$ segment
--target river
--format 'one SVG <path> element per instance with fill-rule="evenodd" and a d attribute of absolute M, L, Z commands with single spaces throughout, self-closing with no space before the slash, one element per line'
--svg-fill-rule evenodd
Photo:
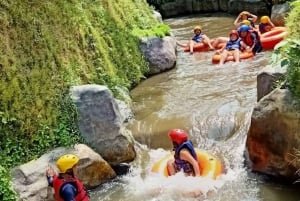
<path fill-rule="evenodd" d="M 137 158 L 132 164 L 132 169 L 130 173 L 105 184 L 94 190 L 91 194 L 91 200 L 100 201 L 176 201 L 183 200 L 192 201 L 196 200 L 215 201 L 295 201 L 300 200 L 300 194 L 294 189 L 275 184 L 264 182 L 261 176 L 252 173 L 245 165 L 244 157 L 246 136 L 250 122 L 251 112 L 256 102 L 256 76 L 261 69 L 270 63 L 271 52 L 263 52 L 251 59 L 242 62 L 237 66 L 232 66 L 232 63 L 226 63 L 222 68 L 210 63 L 213 51 L 188 54 L 179 47 L 176 68 L 169 71 L 152 77 L 144 81 L 131 91 L 135 116 L 128 126 L 137 141 Z M 183 177 L 179 175 L 167 178 L 161 178 L 151 172 L 151 165 L 171 150 L 171 143 L 167 136 L 167 132 L 173 128 L 182 128 L 188 131 L 194 146 L 208 151 L 221 159 L 225 167 L 225 173 L 216 180 Z M 165 21 L 172 29 L 174 35 L 178 41 L 185 43 L 193 35 L 193 26 L 201 25 L 205 34 L 211 38 L 226 36 L 233 27 L 234 16 L 220 14 L 200 15 L 167 19 Z M 195 196 L 195 191 L 203 194 Z"/>

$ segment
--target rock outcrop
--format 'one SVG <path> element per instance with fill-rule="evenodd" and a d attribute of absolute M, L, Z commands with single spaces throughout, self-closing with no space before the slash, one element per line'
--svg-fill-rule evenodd
<path fill-rule="evenodd" d="M 246 147 L 252 170 L 277 177 L 294 181 L 298 176 L 294 173 L 300 168 L 299 164 L 292 163 L 295 158 L 295 150 L 299 148 L 300 144 L 300 112 L 294 99 L 290 91 L 286 89 L 276 89 L 260 100 L 254 109 L 251 119 L 250 129 L 247 136 Z"/>
<path fill-rule="evenodd" d="M 166 36 L 168 37 L 160 38 L 159 37 L 143 38 L 141 41 L 140 48 L 144 55 L 145 59 L 149 62 L 149 66 L 150 70 L 149 75 L 153 75 L 174 68 L 176 63 L 176 40 L 172 37 Z"/>
<path fill-rule="evenodd" d="M 285 18 L 290 10 L 290 7 L 288 3 L 283 3 L 285 4 L 279 4 L 275 5 L 272 7 L 271 20 L 274 24 L 274 25 L 279 26 L 284 26 L 285 22 Z"/>
<path fill-rule="evenodd" d="M 71 96 L 79 111 L 79 128 L 83 137 L 95 151 L 101 155 L 109 164 L 114 165 L 124 162 L 129 162 L 135 159 L 136 153 L 134 147 L 134 140 L 130 132 L 123 126 L 124 117 L 120 114 L 119 107 L 110 90 L 106 86 L 94 85 L 83 85 L 81 86 L 75 86 L 71 88 Z"/>
<path fill-rule="evenodd" d="M 101 156 L 85 145 L 80 144 L 70 149 L 62 148 L 58 148 L 54 150 L 49 153 L 45 154 L 38 159 L 27 163 L 20 166 L 12 170 L 12 179 L 14 188 L 18 194 L 20 200 L 41 201 L 41 200 L 48 201 L 54 201 L 53 190 L 50 186 L 49 188 L 48 185 L 45 173 L 46 170 L 49 165 L 55 169 L 58 173 L 55 162 L 60 156 L 64 154 L 69 153 L 77 155 L 80 159 L 78 166 L 78 177 L 83 183 L 87 189 L 93 188 L 116 176 L 116 174 L 110 166 Z"/>
<path fill-rule="evenodd" d="M 275 89 L 278 82 L 282 81 L 286 73 L 286 70 L 288 69 L 278 66 L 275 67 L 271 66 L 267 66 L 258 74 L 257 79 L 257 101 L 258 101 L 266 95 L 268 94 Z"/>

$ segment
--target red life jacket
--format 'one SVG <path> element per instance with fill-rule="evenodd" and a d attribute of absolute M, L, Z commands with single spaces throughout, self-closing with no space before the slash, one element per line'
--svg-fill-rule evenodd
<path fill-rule="evenodd" d="M 86 192 L 82 183 L 76 178 L 67 179 L 60 178 L 56 175 L 54 176 L 53 177 L 53 186 L 55 194 L 55 197 L 56 201 L 64 201 L 60 195 L 60 191 L 63 185 L 67 183 L 71 183 L 75 185 L 77 189 L 77 193 L 75 199 L 77 201 L 89 201 L 89 198 Z"/>
<path fill-rule="evenodd" d="M 242 38 L 242 40 L 245 44 L 246 43 L 247 46 L 253 46 L 254 42 L 253 34 L 255 36 L 257 41 L 261 41 L 260 40 L 259 34 L 255 31 L 251 30 L 247 33 L 246 37 Z"/>

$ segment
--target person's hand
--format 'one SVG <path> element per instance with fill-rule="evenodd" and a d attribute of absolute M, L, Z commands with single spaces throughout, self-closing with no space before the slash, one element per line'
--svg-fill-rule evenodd
<path fill-rule="evenodd" d="M 248 45 L 246 48 L 247 53 L 248 52 L 252 52 L 252 47 L 251 49 Z"/>
<path fill-rule="evenodd" d="M 56 175 L 55 174 L 55 172 L 51 166 L 49 165 L 47 168 L 46 172 L 46 176 L 49 177 Z"/>
<path fill-rule="evenodd" d="M 222 49 L 221 51 L 220 49 L 216 51 L 217 54 L 221 54 L 222 53 Z"/>

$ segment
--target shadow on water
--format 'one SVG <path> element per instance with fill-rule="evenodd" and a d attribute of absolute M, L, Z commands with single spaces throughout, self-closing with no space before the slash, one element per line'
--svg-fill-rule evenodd
<path fill-rule="evenodd" d="M 245 139 L 249 126 L 252 109 L 256 101 L 256 77 L 259 71 L 267 65 L 271 52 L 262 52 L 254 58 L 244 61 L 238 66 L 232 66 L 232 63 L 227 63 L 222 67 L 217 67 L 211 63 L 212 52 L 202 52 L 189 55 L 179 48 L 176 68 L 165 73 L 151 77 L 143 82 L 131 91 L 135 116 L 128 126 L 137 141 L 137 158 L 132 164 L 132 168 L 130 173 L 105 184 L 92 192 L 91 200 L 100 201 L 116 200 L 133 201 L 176 201 L 183 200 L 192 201 L 196 200 L 217 201 L 280 201 L 284 200 L 293 201 L 300 200 L 300 196 L 295 190 L 264 183 L 253 174 L 250 174 L 244 166 Z M 171 150 L 171 144 L 166 134 L 171 128 L 182 128 L 188 130 L 192 141 L 196 147 L 207 150 L 222 159 L 226 172 L 216 180 L 202 178 L 184 177 L 180 174 L 173 177 L 163 178 L 151 172 L 151 165 Z M 199 24 L 203 27 L 203 31 L 211 38 L 219 36 L 226 36 L 233 27 L 234 16 L 221 14 L 214 14 L 214 16 L 197 16 L 174 18 L 165 21 L 171 28 L 176 39 L 184 43 L 191 37 L 194 26 Z"/>

